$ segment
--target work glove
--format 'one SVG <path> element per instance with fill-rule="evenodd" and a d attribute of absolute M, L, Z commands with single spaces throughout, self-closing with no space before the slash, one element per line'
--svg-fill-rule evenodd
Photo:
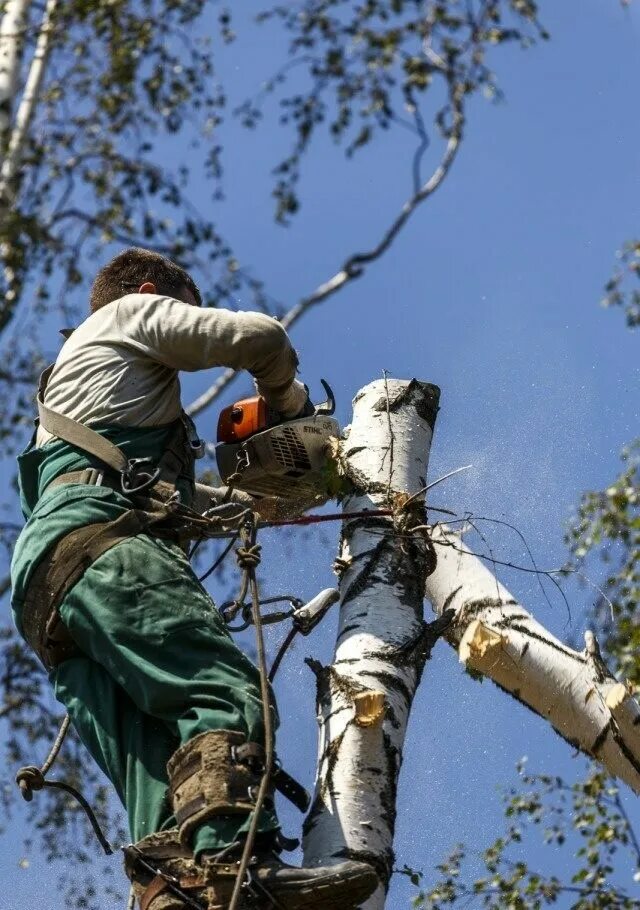
<path fill-rule="evenodd" d="M 310 398 L 308 386 L 304 385 L 304 388 L 306 392 L 306 399 L 301 409 L 295 416 L 297 418 L 312 416 L 315 412 L 315 406 Z"/>
<path fill-rule="evenodd" d="M 271 408 L 281 414 L 286 419 L 295 419 L 306 406 L 309 396 L 307 387 L 297 379 L 283 387 L 275 388 L 265 388 L 263 384 L 257 383 L 257 390 Z"/>

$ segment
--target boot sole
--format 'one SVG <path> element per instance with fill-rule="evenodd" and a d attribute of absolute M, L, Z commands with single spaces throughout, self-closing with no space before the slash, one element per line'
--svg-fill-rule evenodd
<path fill-rule="evenodd" d="M 380 882 L 372 868 L 370 876 L 365 876 L 361 873 L 338 875 L 329 882 L 310 882 L 302 886 L 298 883 L 288 885 L 282 882 L 269 884 L 266 880 L 264 886 L 285 910 L 354 910 L 374 892 Z"/>

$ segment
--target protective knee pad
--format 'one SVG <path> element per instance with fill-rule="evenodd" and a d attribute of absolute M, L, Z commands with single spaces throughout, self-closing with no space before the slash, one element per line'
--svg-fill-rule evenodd
<path fill-rule="evenodd" d="M 180 747 L 169 760 L 167 767 L 173 810 L 177 822 L 180 842 L 189 847 L 196 829 L 205 822 L 218 816 L 248 815 L 255 806 L 255 799 L 261 779 L 262 769 L 254 753 L 262 751 L 260 746 L 246 743 L 245 735 L 233 731 L 217 730 L 199 734 Z"/>

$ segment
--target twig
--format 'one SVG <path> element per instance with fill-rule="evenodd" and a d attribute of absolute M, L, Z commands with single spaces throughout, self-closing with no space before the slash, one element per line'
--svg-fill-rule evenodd
<path fill-rule="evenodd" d="M 617 809 L 627 825 L 627 832 L 632 846 L 636 855 L 638 866 L 640 869 L 640 844 L 628 814 L 622 802 L 619 791 L 617 791 L 614 800 Z"/>
<path fill-rule="evenodd" d="M 383 369 L 383 375 L 385 388 L 386 402 L 386 411 L 389 435 L 389 444 L 382 458 L 381 470 L 388 454 L 390 463 L 389 468 L 389 475 L 387 489 L 387 502 L 391 504 L 391 493 L 394 457 L 394 445 L 395 437 L 392 426 L 390 415 L 390 404 L 388 382 L 388 371 Z"/>

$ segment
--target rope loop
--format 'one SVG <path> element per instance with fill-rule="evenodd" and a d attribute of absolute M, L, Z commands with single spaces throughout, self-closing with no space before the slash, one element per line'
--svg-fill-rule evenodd
<path fill-rule="evenodd" d="M 261 544 L 254 543 L 253 545 L 238 547 L 236 550 L 237 561 L 240 568 L 244 571 L 255 570 L 261 561 Z"/>
<path fill-rule="evenodd" d="M 19 769 L 16 775 L 16 783 L 19 785 L 22 796 L 27 801 L 31 801 L 34 791 L 42 790 L 45 786 L 45 779 L 41 769 L 35 766 L 26 766 Z"/>

